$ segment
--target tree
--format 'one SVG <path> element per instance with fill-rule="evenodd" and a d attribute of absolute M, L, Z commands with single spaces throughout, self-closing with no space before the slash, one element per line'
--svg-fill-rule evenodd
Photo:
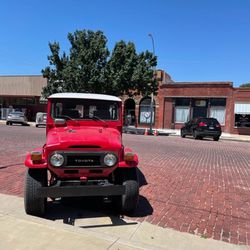
<path fill-rule="evenodd" d="M 246 84 L 242 84 L 238 87 L 242 88 L 246 87 L 250 87 L 250 83 L 244 83 Z"/>
<path fill-rule="evenodd" d="M 42 96 L 47 97 L 53 93 L 64 92 L 79 92 L 98 93 L 118 95 L 138 92 L 144 96 L 152 92 L 156 93 L 157 87 L 157 83 L 153 79 L 153 68 L 157 65 L 156 57 L 148 51 L 137 54 L 134 43 L 121 41 L 116 43 L 111 55 L 107 47 L 107 40 L 103 32 L 99 31 L 96 32 L 88 30 L 77 31 L 68 35 L 68 39 L 70 43 L 70 50 L 68 56 L 64 51 L 60 56 L 60 45 L 56 42 L 48 44 L 52 55 L 48 55 L 49 66 L 42 70 L 42 74 L 46 78 L 48 82 L 47 86 L 43 88 Z"/>

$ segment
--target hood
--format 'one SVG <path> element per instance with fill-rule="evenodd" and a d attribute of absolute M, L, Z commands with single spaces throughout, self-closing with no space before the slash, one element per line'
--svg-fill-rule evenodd
<path fill-rule="evenodd" d="M 68 126 L 66 127 L 62 127 L 54 128 L 49 131 L 47 135 L 47 140 L 46 147 L 60 147 L 60 149 L 73 148 L 77 148 L 77 146 L 89 146 L 95 148 L 100 148 L 109 150 L 111 149 L 115 150 L 116 149 L 120 149 L 122 145 L 122 141 L 120 132 L 116 129 L 112 128 L 96 127 L 85 127 Z"/>

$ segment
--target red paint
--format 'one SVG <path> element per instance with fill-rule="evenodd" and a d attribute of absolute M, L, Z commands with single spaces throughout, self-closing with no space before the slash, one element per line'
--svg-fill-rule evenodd
<path fill-rule="evenodd" d="M 52 117 L 51 116 L 51 105 L 53 99 L 49 98 L 48 102 L 46 136 L 47 134 L 46 143 L 42 149 L 43 154 L 42 161 L 38 163 L 32 161 L 30 157 L 30 153 L 27 154 L 25 162 L 25 166 L 29 168 L 47 168 L 56 176 L 60 178 L 76 178 L 82 180 L 87 180 L 88 178 L 101 177 L 108 177 L 117 167 L 126 168 L 137 167 L 138 163 L 138 156 L 135 154 L 134 161 L 130 162 L 124 161 L 124 153 L 133 151 L 129 148 L 125 148 L 122 143 L 122 114 L 117 121 L 108 121 L 104 124 L 103 122 L 91 120 L 68 120 L 65 125 L 56 126 Z M 84 167 L 85 168 L 74 166 L 69 169 L 78 171 L 71 173 L 64 171 L 70 168 L 65 167 L 53 167 L 48 160 L 52 154 L 57 151 L 66 152 L 111 152 L 117 155 L 118 161 L 116 165 L 112 167 L 95 167 L 95 169 L 101 169 L 103 172 L 88 171 L 94 168 Z M 119 104 L 120 115 L 122 112 L 121 102 Z"/>

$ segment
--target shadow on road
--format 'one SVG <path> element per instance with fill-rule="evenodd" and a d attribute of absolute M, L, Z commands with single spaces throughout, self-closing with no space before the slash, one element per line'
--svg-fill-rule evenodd
<path fill-rule="evenodd" d="M 113 202 L 105 200 L 101 197 L 81 197 L 79 198 L 71 198 L 57 199 L 54 201 L 49 201 L 47 208 L 46 219 L 53 220 L 61 221 L 66 224 L 72 225 L 76 225 L 76 220 L 80 220 L 84 222 L 85 218 L 87 223 L 90 221 L 87 219 L 101 218 L 108 217 L 110 223 L 104 224 L 106 223 L 97 224 L 85 224 L 80 228 L 93 228 L 102 227 L 119 226 L 126 225 L 137 224 L 137 222 L 126 222 L 124 219 L 124 215 L 119 213 L 115 207 Z M 144 217 L 153 214 L 153 209 L 146 197 L 140 195 L 137 209 L 132 213 L 126 215 L 131 218 L 140 217 Z M 138 172 L 139 183 L 140 187 L 147 184 L 146 178 L 140 170 Z"/>

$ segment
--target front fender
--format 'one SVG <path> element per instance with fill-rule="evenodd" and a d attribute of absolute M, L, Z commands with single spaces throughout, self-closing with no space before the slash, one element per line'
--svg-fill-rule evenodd
<path fill-rule="evenodd" d="M 31 153 L 29 152 L 27 152 L 24 164 L 25 164 L 26 167 L 31 168 L 47 168 L 47 162 L 46 162 L 44 154 L 42 154 L 42 160 L 36 163 L 31 160 Z M 43 149 L 41 148 L 36 148 L 35 151 L 42 151 L 43 153 Z"/>
<path fill-rule="evenodd" d="M 134 161 L 126 161 L 124 160 L 119 162 L 119 167 L 124 168 L 128 168 L 137 167 L 139 162 L 138 157 L 138 156 L 135 152 L 134 155 Z M 124 150 L 124 156 L 127 153 L 131 152 L 131 153 L 133 152 L 131 148 L 125 147 Z"/>

